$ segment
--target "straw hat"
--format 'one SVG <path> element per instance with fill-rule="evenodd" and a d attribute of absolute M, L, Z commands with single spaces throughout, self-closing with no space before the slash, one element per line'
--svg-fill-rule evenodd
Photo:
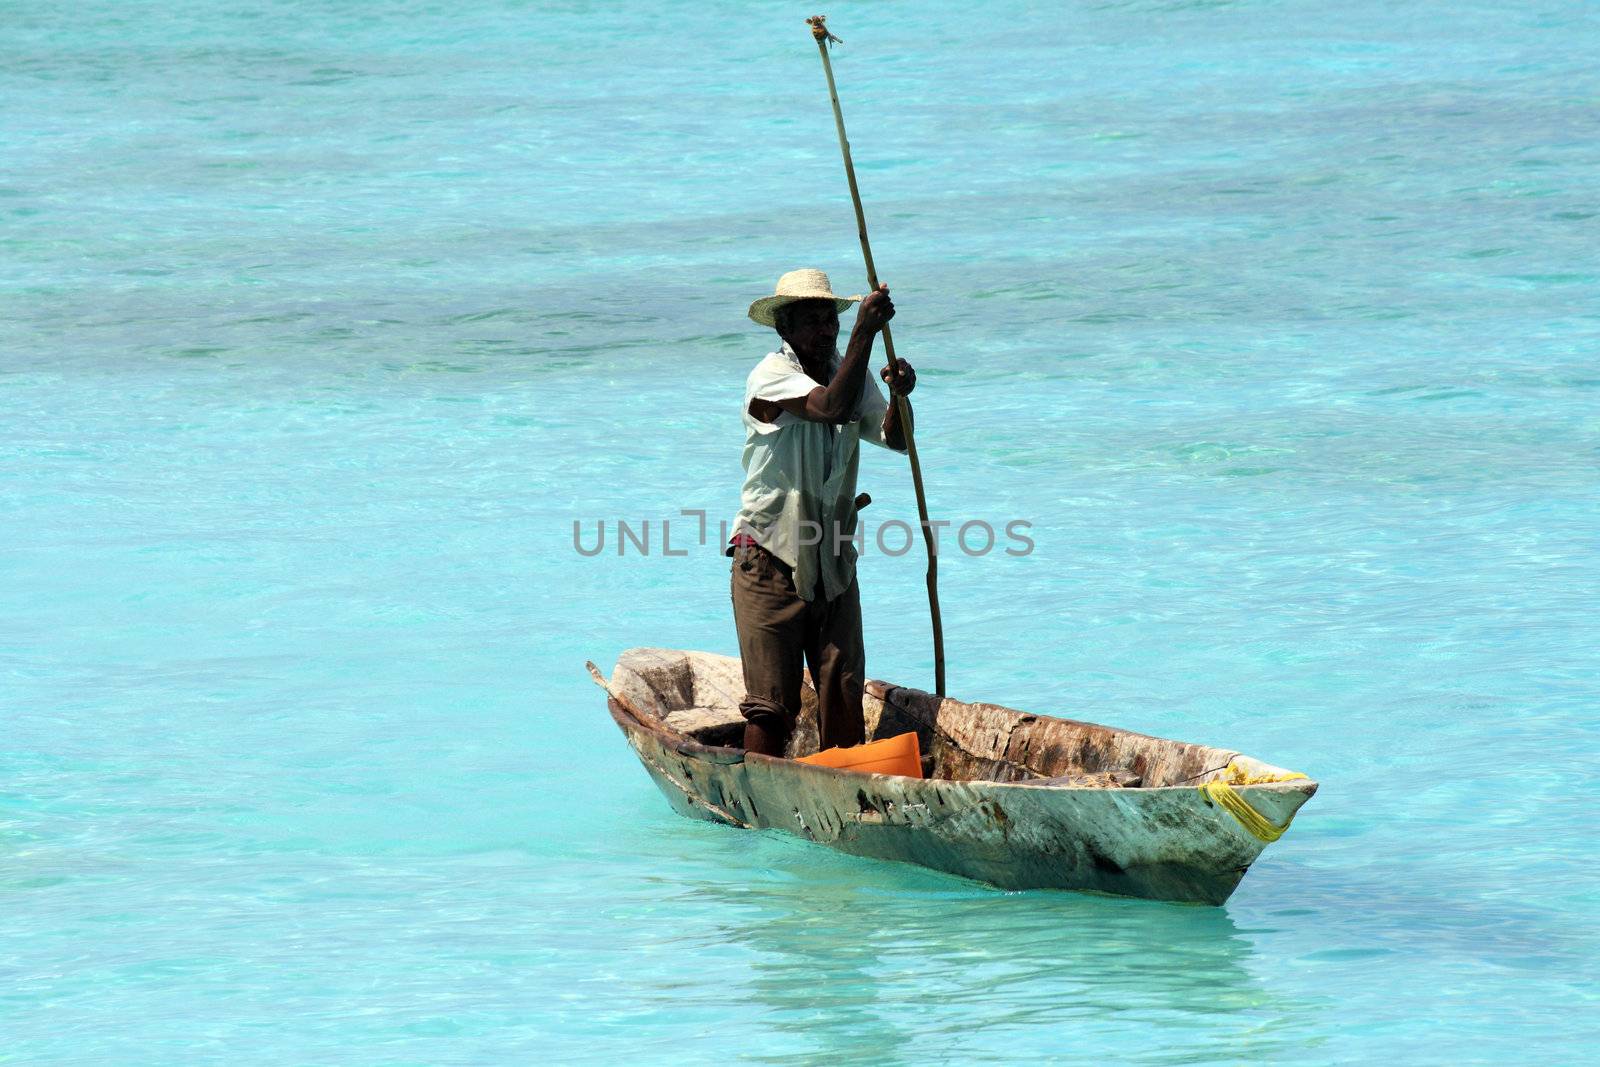
<path fill-rule="evenodd" d="M 834 301 L 837 311 L 841 312 L 860 300 L 860 296 L 841 297 L 832 292 L 829 280 L 825 273 L 817 269 L 805 268 L 786 273 L 777 282 L 774 295 L 757 300 L 749 307 L 748 316 L 757 323 L 769 327 L 775 326 L 774 315 L 776 309 L 799 300 L 816 299 L 825 299 Z"/>

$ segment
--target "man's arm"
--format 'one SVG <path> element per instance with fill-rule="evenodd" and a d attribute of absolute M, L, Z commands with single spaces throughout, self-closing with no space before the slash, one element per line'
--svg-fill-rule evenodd
<path fill-rule="evenodd" d="M 915 387 L 915 373 L 910 364 L 902 359 L 896 359 L 896 374 L 891 374 L 889 366 L 883 368 L 881 376 L 890 389 L 890 400 L 883 419 L 882 428 L 884 443 L 891 449 L 903 452 L 908 449 L 900 417 L 900 408 L 896 398 L 909 394 Z"/>
<path fill-rule="evenodd" d="M 775 402 L 778 407 L 809 421 L 836 423 L 849 422 L 855 417 L 875 337 L 895 314 L 887 285 L 880 285 L 878 289 L 866 297 L 860 305 L 844 358 L 829 384 L 817 387 L 805 396 Z"/>

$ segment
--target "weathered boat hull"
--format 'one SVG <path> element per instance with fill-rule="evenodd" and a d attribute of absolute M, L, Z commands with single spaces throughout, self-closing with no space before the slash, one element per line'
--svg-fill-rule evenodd
<path fill-rule="evenodd" d="M 1157 788 L 1083 788 L 1023 781 L 921 779 L 849 772 L 697 742 L 672 731 L 628 700 L 608 699 L 611 715 L 672 807 L 685 816 L 753 829 L 776 829 L 858 856 L 911 863 L 1010 889 L 1066 889 L 1214 905 L 1223 903 L 1267 844 L 1192 785 Z M 1283 827 L 1316 789 L 1316 783 L 1300 779 L 1241 788 L 1262 818 Z M 877 687 L 891 702 L 869 694 L 869 719 L 879 720 L 919 700 L 939 701 L 928 693 Z"/>

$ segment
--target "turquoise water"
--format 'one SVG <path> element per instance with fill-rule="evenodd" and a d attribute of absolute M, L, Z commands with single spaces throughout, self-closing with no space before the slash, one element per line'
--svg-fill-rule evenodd
<path fill-rule="evenodd" d="M 1597 493 L 1600 454 L 1596 10 L 1583 4 L 1110 3 L 1058 9 L 886 3 L 828 10 L 845 45 L 835 58 L 881 272 L 895 289 L 897 347 L 919 368 L 919 439 L 935 518 L 1033 523 L 1031 556 L 946 554 L 941 571 L 952 693 L 1240 749 L 1320 778 L 1323 789 L 1222 910 L 1049 893 L 1013 893 L 676 818 L 637 766 L 581 668 L 640 644 L 732 651 L 725 565 L 679 509 L 731 516 L 737 501 L 740 381 L 770 341 L 742 312 L 784 269 L 818 264 L 848 291 L 864 285 L 817 56 L 789 5 L 249 3 L 0 5 L 0 969 L 0 1059 L 29 1063 L 936 1062 L 1480 1062 L 1580 1060 L 1596 1043 Z M 862 565 L 871 674 L 931 684 L 921 558 L 867 553 Z M 671 518 L 682 557 L 576 553 L 572 525 Z M 916 514 L 904 468 L 876 450 L 863 458 L 872 523 Z"/>

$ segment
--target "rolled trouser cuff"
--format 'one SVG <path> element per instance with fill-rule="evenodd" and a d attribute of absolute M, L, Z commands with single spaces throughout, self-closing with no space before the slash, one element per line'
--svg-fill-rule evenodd
<path fill-rule="evenodd" d="M 786 732 L 793 729 L 795 716 L 778 701 L 747 694 L 739 706 L 739 711 L 746 721 L 755 723 L 769 729 L 778 729 Z"/>

